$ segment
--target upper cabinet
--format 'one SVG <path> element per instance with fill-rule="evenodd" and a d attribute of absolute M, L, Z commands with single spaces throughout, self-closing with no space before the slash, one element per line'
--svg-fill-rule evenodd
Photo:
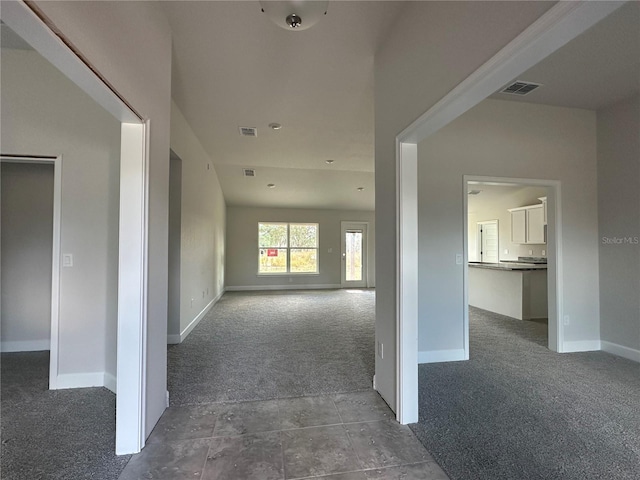
<path fill-rule="evenodd" d="M 545 231 L 546 210 L 545 206 L 546 202 L 542 204 L 533 205 L 511 209 L 509 209 L 511 216 L 511 242 L 518 244 L 546 244 Z"/>
<path fill-rule="evenodd" d="M 544 197 L 539 197 L 539 200 L 542 202 L 544 215 L 544 225 L 547 225 L 547 198 L 546 196 Z"/>

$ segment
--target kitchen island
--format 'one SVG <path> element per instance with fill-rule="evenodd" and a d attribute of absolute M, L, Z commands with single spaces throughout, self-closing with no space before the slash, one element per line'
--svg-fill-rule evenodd
<path fill-rule="evenodd" d="M 468 271 L 469 305 L 511 317 L 521 320 L 548 318 L 547 309 L 547 265 L 512 262 L 490 263 L 470 262 Z"/>

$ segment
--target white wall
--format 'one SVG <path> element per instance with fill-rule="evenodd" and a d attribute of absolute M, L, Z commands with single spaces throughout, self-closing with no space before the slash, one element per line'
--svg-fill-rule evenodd
<path fill-rule="evenodd" d="M 486 199 L 484 191 L 477 195 L 468 197 L 469 204 L 468 209 L 468 261 L 479 261 L 478 246 L 477 223 L 492 220 L 498 220 L 499 238 L 499 260 L 517 260 L 519 256 L 535 256 L 539 257 L 546 256 L 547 244 L 516 244 L 511 242 L 511 215 L 508 209 L 537 204 L 541 204 L 539 198 L 547 195 L 546 187 L 503 187 L 504 194 Z M 501 187 L 489 187 L 481 185 L 473 185 L 468 188 L 481 190 L 489 188 L 496 189 Z M 504 253 L 506 249 L 509 253 Z"/>
<path fill-rule="evenodd" d="M 146 431 L 148 435 L 166 407 L 166 356 L 168 268 L 168 198 L 171 74 L 171 32 L 167 21 L 156 2 L 101 2 L 47 1 L 39 0 L 34 3 L 88 60 L 91 65 L 146 119 L 150 120 L 149 167 L 148 259 L 148 308 L 146 392 Z"/>
<path fill-rule="evenodd" d="M 598 143 L 598 203 L 600 242 L 599 248 L 600 260 L 600 297 L 601 337 L 604 349 L 640 361 L 640 248 L 638 244 L 640 235 L 640 97 L 636 95 L 597 113 Z M 616 238 L 623 239 L 621 244 Z"/>
<path fill-rule="evenodd" d="M 375 58 L 375 160 L 376 182 L 377 265 L 376 340 L 384 343 L 385 359 L 376 356 L 376 378 L 378 391 L 395 410 L 396 356 L 396 189 L 395 138 L 403 130 L 526 28 L 552 6 L 552 2 L 462 2 L 408 2 L 406 8 L 390 31 Z"/>
<path fill-rule="evenodd" d="M 33 351 L 49 349 L 51 325 L 51 291 L 53 215 L 53 196 L 54 172 L 52 164 L 15 163 L 2 163 L 0 167 L 1 195 L 0 207 L 1 227 L 1 292 L 0 307 L 2 351 Z"/>
<path fill-rule="evenodd" d="M 62 155 L 61 252 L 73 254 L 74 267 L 60 269 L 59 374 L 63 384 L 82 386 L 83 380 L 78 375 L 89 374 L 87 378 L 99 377 L 106 372 L 115 378 L 116 345 L 120 128 L 119 123 L 36 52 L 4 49 L 1 60 L 2 73 L 1 108 L 3 152 L 33 155 Z"/>
<path fill-rule="evenodd" d="M 599 342 L 599 302 L 596 143 L 596 114 L 590 111 L 495 100 L 486 100 L 418 145 L 419 165 L 419 268 L 420 272 L 419 351 L 454 350 L 463 348 L 463 268 L 455 263 L 455 254 L 463 252 L 463 203 L 464 193 L 462 178 L 464 174 L 532 179 L 560 180 L 561 188 L 563 258 L 559 259 L 563 273 L 563 313 L 571 317 L 571 324 L 564 327 L 565 349 L 575 349 L 571 342 Z"/>
<path fill-rule="evenodd" d="M 229 207 L 227 225 L 227 287 L 240 289 L 290 287 L 298 286 L 302 288 L 339 288 L 341 283 L 341 221 L 352 221 L 369 222 L 368 237 L 368 279 L 370 288 L 375 286 L 375 221 L 373 212 L 358 211 L 256 208 L 246 207 Z M 306 222 L 319 224 L 319 275 L 258 276 L 258 222 Z M 327 252 L 332 248 L 332 253 Z"/>
<path fill-rule="evenodd" d="M 172 101 L 171 118 L 171 148 L 182 161 L 182 178 L 180 260 L 181 265 L 180 280 L 180 314 L 179 331 L 173 330 L 169 332 L 170 336 L 169 341 L 174 343 L 183 339 L 200 320 L 206 312 L 224 292 L 225 280 L 225 250 L 226 206 L 221 187 L 213 164 L 175 103 Z"/>

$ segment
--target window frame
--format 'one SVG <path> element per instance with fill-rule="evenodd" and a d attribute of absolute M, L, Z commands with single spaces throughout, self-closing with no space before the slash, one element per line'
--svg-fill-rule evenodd
<path fill-rule="evenodd" d="M 319 223 L 315 222 L 294 222 L 272 221 L 258 221 L 258 238 L 257 259 L 258 267 L 257 276 L 299 276 L 320 275 L 320 249 L 319 245 L 320 241 Z M 287 241 L 285 247 L 260 247 L 260 225 L 286 225 Z M 261 256 L 259 251 L 269 249 L 274 248 L 286 251 L 286 271 L 282 272 L 260 272 L 261 265 L 260 260 Z M 315 226 L 316 247 L 291 247 L 291 235 L 290 233 L 292 225 L 311 225 Z M 315 251 L 316 265 L 316 270 L 313 272 L 291 272 L 291 250 L 310 250 Z"/>

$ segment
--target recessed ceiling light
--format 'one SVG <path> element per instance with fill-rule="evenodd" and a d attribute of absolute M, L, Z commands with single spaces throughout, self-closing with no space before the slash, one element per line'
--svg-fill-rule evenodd
<path fill-rule="evenodd" d="M 270 123 L 268 126 L 273 130 L 280 130 L 282 127 L 282 125 L 278 123 Z"/>
<path fill-rule="evenodd" d="M 272 183 L 266 185 L 268 186 L 266 187 L 271 188 L 275 188 L 276 185 Z"/>
<path fill-rule="evenodd" d="M 361 192 L 364 191 L 364 187 L 357 187 L 357 191 Z"/>
<path fill-rule="evenodd" d="M 334 163 L 334 160 L 330 159 L 329 159 L 324 162 L 329 165 L 330 165 Z"/>

